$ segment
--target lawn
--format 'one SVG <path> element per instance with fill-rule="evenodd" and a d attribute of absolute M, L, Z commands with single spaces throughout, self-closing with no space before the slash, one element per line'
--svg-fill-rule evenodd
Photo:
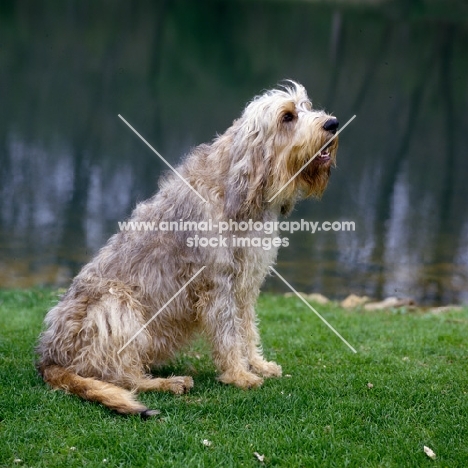
<path fill-rule="evenodd" d="M 439 314 L 391 310 L 383 312 L 345 311 L 335 304 L 315 307 L 359 351 L 355 355 L 298 299 L 262 294 L 258 307 L 265 355 L 283 365 L 284 378 L 267 380 L 261 389 L 245 391 L 219 384 L 204 342 L 197 342 L 168 367 L 163 369 L 164 374 L 191 374 L 196 385 L 188 395 L 180 396 L 157 393 L 140 394 L 140 398 L 150 407 L 161 409 L 161 417 L 142 421 L 139 416 L 122 417 L 99 405 L 47 389 L 34 370 L 34 346 L 45 313 L 56 298 L 56 294 L 47 290 L 0 291 L 0 466 L 57 467 L 242 467 L 271 466 L 294 467 L 467 467 L 468 461 L 468 309 Z M 422 450 L 426 445 L 438 455 L 434 461 Z"/>

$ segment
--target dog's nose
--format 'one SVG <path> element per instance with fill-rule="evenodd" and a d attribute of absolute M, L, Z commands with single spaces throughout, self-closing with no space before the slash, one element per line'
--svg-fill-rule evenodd
<path fill-rule="evenodd" d="M 334 134 L 335 134 L 337 129 L 339 125 L 339 121 L 335 118 L 331 118 L 324 123 L 323 128 L 324 130 L 329 131 Z"/>

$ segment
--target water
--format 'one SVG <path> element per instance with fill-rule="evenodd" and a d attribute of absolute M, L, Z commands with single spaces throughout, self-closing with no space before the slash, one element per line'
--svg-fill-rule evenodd
<path fill-rule="evenodd" d="M 465 6 L 434 1 L 428 10 L 416 2 L 400 2 L 378 5 L 327 6 L 318 2 L 261 2 L 225 1 L 199 2 L 112 2 L 112 7 L 90 2 L 60 2 L 53 9 L 31 1 L 0 6 L 0 257 L 0 286 L 21 287 L 36 285 L 65 285 L 117 228 L 117 221 L 127 218 L 137 202 L 153 194 L 164 165 L 116 116 L 120 113 L 174 165 L 192 147 L 224 131 L 251 97 L 288 76 L 304 84 L 315 105 L 336 114 L 343 123 L 356 113 L 357 118 L 341 135 L 338 163 L 322 201 L 302 201 L 291 218 L 318 221 L 352 220 L 356 231 L 289 234 L 290 246 L 281 251 L 277 268 L 298 290 L 322 293 L 338 300 L 351 292 L 379 298 L 390 295 L 409 296 L 424 304 L 468 303 L 468 183 L 468 115 L 468 31 Z M 268 279 L 266 290 L 287 290 L 278 279 Z"/>

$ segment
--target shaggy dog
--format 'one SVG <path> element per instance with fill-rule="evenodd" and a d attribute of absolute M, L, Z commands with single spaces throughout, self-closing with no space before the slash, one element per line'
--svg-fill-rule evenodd
<path fill-rule="evenodd" d="M 202 332 L 211 344 L 213 360 L 220 374 L 219 381 L 246 389 L 261 386 L 264 377 L 281 377 L 281 367 L 275 363 L 266 361 L 262 355 L 254 308 L 261 285 L 276 257 L 278 242 L 270 249 L 259 246 L 238 247 L 230 242 L 213 247 L 190 244 L 195 232 L 156 230 L 123 230 L 113 236 L 92 261 L 83 268 L 59 303 L 48 312 L 37 349 L 39 355 L 38 368 L 43 378 L 50 386 L 102 404 L 120 413 L 150 416 L 157 413 L 135 399 L 134 392 L 156 390 L 182 394 L 194 385 L 191 377 L 152 378 L 150 371 L 168 360 L 198 332 Z M 303 86 L 290 80 L 284 85 L 254 98 L 228 130 L 209 143 L 194 148 L 177 170 L 187 183 L 171 172 L 161 180 L 159 193 L 136 207 L 130 220 L 135 222 L 208 221 L 215 223 L 231 221 L 232 236 L 268 237 L 265 233 L 236 230 L 237 223 L 277 221 L 279 214 L 288 214 L 299 199 L 311 196 L 319 197 L 325 189 L 336 157 L 337 138 L 332 140 L 338 126 L 336 118 L 314 109 Z M 217 237 L 217 233 L 203 232 L 205 236 Z"/>

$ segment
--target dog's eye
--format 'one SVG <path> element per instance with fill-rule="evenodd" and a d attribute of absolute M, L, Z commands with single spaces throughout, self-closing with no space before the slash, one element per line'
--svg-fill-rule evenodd
<path fill-rule="evenodd" d="M 288 112 L 283 115 L 283 122 L 291 122 L 295 117 L 293 113 L 289 112 Z"/>

